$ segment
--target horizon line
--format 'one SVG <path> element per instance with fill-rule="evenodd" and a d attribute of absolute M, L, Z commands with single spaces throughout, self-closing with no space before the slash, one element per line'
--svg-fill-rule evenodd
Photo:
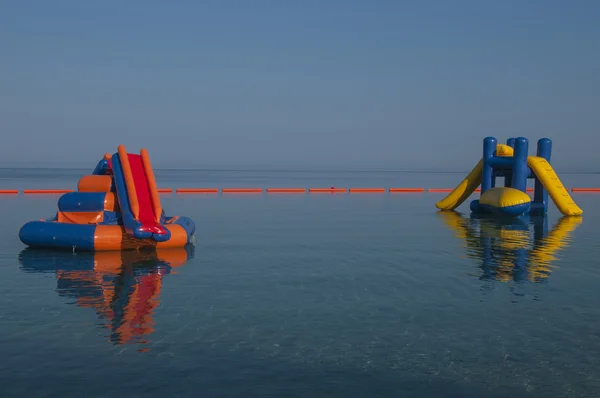
<path fill-rule="evenodd" d="M 469 173 L 471 170 L 448 170 L 406 169 L 386 169 L 382 168 L 368 169 L 351 169 L 347 168 L 341 169 L 318 168 L 314 169 L 288 168 L 274 168 L 270 169 L 266 168 L 202 168 L 176 167 L 154 167 L 153 169 L 157 171 L 196 171 L 219 172 L 333 172 L 356 173 L 404 173 L 427 174 L 448 174 Z M 37 169 L 58 170 L 93 170 L 93 168 L 78 166 L 56 166 L 52 167 L 30 166 L 8 167 L 0 166 L 0 170 L 33 170 Z M 600 174 L 600 171 L 564 171 L 559 174 Z"/>

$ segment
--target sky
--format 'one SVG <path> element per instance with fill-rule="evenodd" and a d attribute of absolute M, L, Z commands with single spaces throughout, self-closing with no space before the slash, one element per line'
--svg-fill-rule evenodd
<path fill-rule="evenodd" d="M 553 139 L 553 165 L 566 172 L 600 171 L 600 158 L 596 155 L 600 139 L 600 1 L 511 0 L 497 1 L 465 0 L 373 0 L 271 0 L 159 1 L 153 0 L 53 1 L 5 0 L 0 2 L 0 166 L 94 166 L 105 152 L 114 153 L 121 143 L 132 153 L 146 147 L 156 168 L 269 169 L 363 169 L 450 171 L 470 169 L 481 158 L 483 137 L 494 136 L 501 142 L 518 135 L 529 138 L 531 156 L 540 137 Z"/>

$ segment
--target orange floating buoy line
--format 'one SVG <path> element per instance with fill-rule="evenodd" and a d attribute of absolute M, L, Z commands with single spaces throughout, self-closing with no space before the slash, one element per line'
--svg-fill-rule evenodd
<path fill-rule="evenodd" d="M 600 193 L 600 188 L 572 188 L 571 191 L 574 192 L 581 192 L 596 193 Z"/>
<path fill-rule="evenodd" d="M 225 188 L 221 189 L 222 193 L 262 193 L 264 189 L 260 188 Z"/>
<path fill-rule="evenodd" d="M 345 188 L 339 188 L 331 187 L 329 188 L 309 188 L 309 193 L 346 193 L 348 190 Z"/>
<path fill-rule="evenodd" d="M 24 194 L 61 194 L 73 192 L 75 190 L 69 189 L 37 189 L 39 190 L 31 189 L 22 190 Z"/>
<path fill-rule="evenodd" d="M 306 193 L 307 190 L 304 188 L 267 188 L 266 191 L 268 193 Z"/>
<path fill-rule="evenodd" d="M 423 192 L 426 190 L 423 188 L 389 188 L 389 192 L 394 193 L 416 193 Z"/>
<path fill-rule="evenodd" d="M 350 188 L 349 191 L 351 193 L 380 193 L 385 192 L 385 189 L 383 188 Z"/>
<path fill-rule="evenodd" d="M 450 192 L 454 191 L 452 189 L 444 188 L 431 188 L 427 190 L 428 192 L 437 193 L 443 193 Z"/>
<path fill-rule="evenodd" d="M 212 188 L 179 188 L 174 191 L 178 194 L 207 194 L 218 193 L 218 189 Z"/>
<path fill-rule="evenodd" d="M 350 188 L 339 188 L 335 187 L 323 188 L 302 188 L 277 187 L 273 188 L 199 188 L 157 188 L 158 193 L 163 194 L 216 194 L 220 193 L 227 194 L 257 193 L 280 194 L 331 193 L 339 194 L 344 193 L 421 193 L 425 192 L 434 193 L 448 193 L 454 190 L 450 188 L 413 188 L 409 187 L 375 188 L 364 187 Z M 61 194 L 74 192 L 74 189 L 25 189 L 21 191 L 16 189 L 0 189 L 0 195 L 17 195 L 21 192 L 26 195 Z M 576 193 L 600 193 L 600 188 L 585 187 L 583 188 L 564 188 L 566 192 L 570 191 Z M 526 192 L 530 193 L 534 192 L 534 188 L 527 187 Z M 476 188 L 473 192 L 481 192 L 481 188 Z"/>

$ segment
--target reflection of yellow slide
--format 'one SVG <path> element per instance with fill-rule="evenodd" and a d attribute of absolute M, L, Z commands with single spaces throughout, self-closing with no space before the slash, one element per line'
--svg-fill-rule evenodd
<path fill-rule="evenodd" d="M 483 160 L 482 158 L 468 175 L 448 196 L 436 203 L 436 208 L 443 210 L 454 210 L 464 202 L 475 190 L 481 183 L 483 166 Z M 513 156 L 514 149 L 507 145 L 497 144 L 496 156 Z"/>
<path fill-rule="evenodd" d="M 444 222 L 451 230 L 455 232 L 456 237 L 460 239 L 466 239 L 469 234 L 469 230 L 466 219 L 461 216 L 452 210 L 447 212 L 441 212 L 437 213 Z"/>
<path fill-rule="evenodd" d="M 527 160 L 528 165 L 542 184 L 561 213 L 566 216 L 575 216 L 580 215 L 584 212 L 575 203 L 563 185 L 552 167 L 544 158 L 532 156 L 529 156 Z"/>
<path fill-rule="evenodd" d="M 534 247 L 530 253 L 530 257 L 533 262 L 539 266 L 548 265 L 551 261 L 556 260 L 555 253 L 566 247 L 571 239 L 571 235 L 582 222 L 582 217 L 568 217 L 564 216 L 559 221 L 550 233 L 542 239 L 541 245 Z"/>

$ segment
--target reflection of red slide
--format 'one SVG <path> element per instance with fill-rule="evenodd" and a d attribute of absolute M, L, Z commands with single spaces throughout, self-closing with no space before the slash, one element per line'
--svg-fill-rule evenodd
<path fill-rule="evenodd" d="M 131 341 L 136 337 L 149 336 L 154 330 L 154 322 L 152 318 L 153 311 L 159 303 L 158 298 L 162 284 L 162 275 L 153 273 L 136 278 L 136 283 L 134 289 L 129 298 L 129 302 L 124 309 L 124 316 L 116 330 L 114 331 L 119 337 L 120 342 L 124 343 Z"/>
<path fill-rule="evenodd" d="M 192 253 L 186 248 L 171 248 L 167 249 L 108 251 L 99 251 L 75 256 L 68 252 L 61 251 L 49 253 L 26 250 L 18 257 L 25 272 L 56 272 L 57 282 L 57 291 L 59 296 L 73 299 L 78 307 L 94 309 L 109 332 L 107 338 L 115 344 L 147 344 L 155 327 L 154 312 L 159 305 L 163 279 L 165 275 L 174 273 L 174 268 L 182 266 L 188 261 Z"/>
<path fill-rule="evenodd" d="M 141 231 L 150 232 L 154 234 L 166 234 L 165 228 L 156 220 L 160 220 L 161 214 L 155 214 L 155 209 L 153 203 L 151 192 L 151 189 L 148 183 L 148 177 L 143 167 L 142 156 L 134 154 L 127 154 L 127 156 L 130 166 L 133 179 L 134 187 L 137 196 L 139 213 L 138 214 L 138 220 L 142 225 Z"/>

